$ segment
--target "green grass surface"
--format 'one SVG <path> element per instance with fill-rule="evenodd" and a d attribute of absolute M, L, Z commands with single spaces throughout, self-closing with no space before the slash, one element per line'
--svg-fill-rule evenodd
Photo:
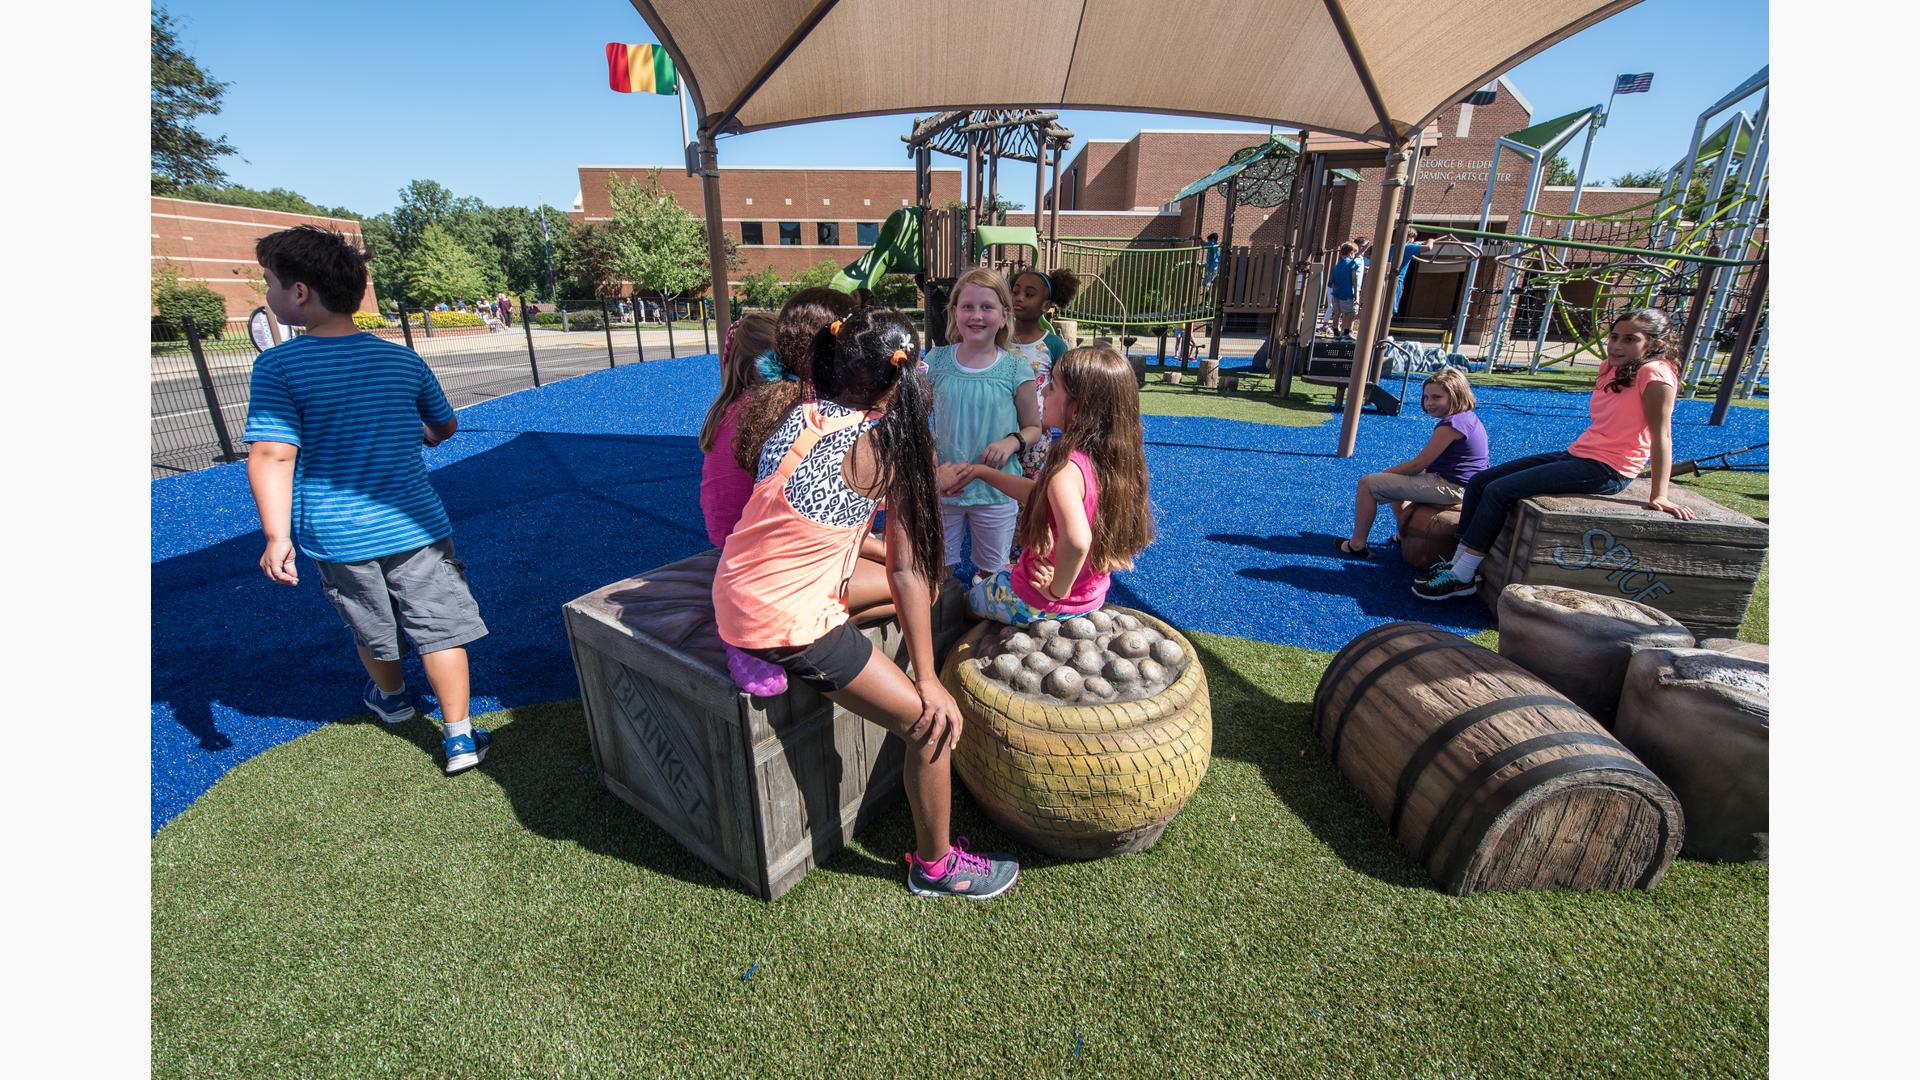
<path fill-rule="evenodd" d="M 776 904 L 762 903 L 729 886 L 597 783 L 576 702 L 495 714 L 496 748 L 480 771 L 441 778 L 427 725 L 331 724 L 237 767 L 152 841 L 152 1056 L 154 1076 L 898 1076 L 933 1070 L 973 1076 L 1754 1076 L 1768 1068 L 1768 867 L 1678 861 L 1650 892 L 1442 895 L 1428 885 L 1310 735 L 1309 699 L 1328 654 L 1195 633 L 1212 689 L 1215 758 L 1198 792 L 1151 852 L 1081 864 L 1029 858 L 1019 887 L 995 902 L 914 901 L 900 884 L 911 824 L 902 804 Z M 1006 842 L 962 793 L 956 795 L 956 829 L 988 843 Z"/>

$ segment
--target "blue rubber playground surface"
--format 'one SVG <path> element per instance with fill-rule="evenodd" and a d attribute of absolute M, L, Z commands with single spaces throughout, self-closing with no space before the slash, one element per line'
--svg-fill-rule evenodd
<path fill-rule="evenodd" d="M 579 696 L 560 615 L 564 603 L 596 587 L 708 548 L 698 506 L 698 427 L 719 383 L 711 356 L 628 365 L 461 409 L 461 432 L 448 443 L 423 453 L 454 524 L 454 539 L 491 634 L 470 647 L 475 713 Z M 1147 456 L 1159 538 L 1131 571 L 1116 576 L 1112 597 L 1184 628 L 1330 651 L 1382 621 L 1417 618 L 1465 634 L 1491 627 L 1493 617 L 1476 602 L 1426 603 L 1410 595 L 1411 571 L 1388 549 L 1365 563 L 1339 558 L 1331 545 L 1349 524 L 1357 478 L 1415 454 L 1433 423 L 1412 409 L 1395 418 L 1363 413 L 1356 456 L 1336 458 L 1337 415 L 1311 428 L 1200 418 L 1146 417 Z M 256 569 L 262 543 L 241 463 L 159 480 L 152 483 L 152 829 L 158 831 L 230 769 L 266 749 L 363 710 L 356 699 L 364 680 L 347 632 L 322 596 L 312 564 L 303 558 L 298 588 L 273 585 Z M 1496 461 L 1565 447 L 1586 424 L 1586 396 L 1555 390 L 1475 388 Z M 1768 439 L 1768 411 L 1737 407 L 1719 429 L 1706 426 L 1710 401 L 1681 401 L 1673 425 L 1678 460 L 1760 444 Z M 424 693 L 425 675 L 410 657 L 409 686 Z M 1381 514 L 1373 540 L 1388 535 L 1391 515 Z"/>

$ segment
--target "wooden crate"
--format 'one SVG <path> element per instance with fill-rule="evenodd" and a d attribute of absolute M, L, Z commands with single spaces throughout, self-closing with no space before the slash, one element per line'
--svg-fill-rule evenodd
<path fill-rule="evenodd" d="M 596 765 L 603 784 L 718 871 L 765 899 L 777 899 L 900 795 L 903 743 L 794 680 L 780 697 L 756 698 L 737 689 L 728 675 L 711 608 L 711 584 L 719 552 L 709 551 L 595 590 L 565 605 L 564 616 Z M 950 646 L 964 625 L 958 589 L 948 588 L 935 612 L 936 646 Z M 906 668 L 905 639 L 894 620 L 864 630 L 877 646 Z"/>
<path fill-rule="evenodd" d="M 1768 551 L 1768 526 L 1678 486 L 1669 487 L 1669 499 L 1692 509 L 1696 517 L 1688 522 L 1643 507 L 1649 488 L 1643 478 L 1614 496 L 1561 495 L 1528 497 L 1515 507 L 1479 571 L 1479 598 L 1496 613 L 1500 592 L 1509 583 L 1562 585 L 1602 595 L 1616 595 L 1651 605 L 1682 623 L 1698 638 L 1736 635 Z"/>

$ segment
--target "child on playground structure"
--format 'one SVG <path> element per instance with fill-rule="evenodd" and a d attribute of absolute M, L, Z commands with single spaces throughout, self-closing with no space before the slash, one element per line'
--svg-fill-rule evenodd
<path fill-rule="evenodd" d="M 488 633 L 452 544 L 450 519 L 427 477 L 420 450 L 453 436 L 457 418 L 428 366 L 412 350 L 356 329 L 352 318 L 367 288 L 366 258 L 335 232 L 301 226 L 260 238 L 255 254 L 265 274 L 268 307 L 285 324 L 306 327 L 306 333 L 264 352 L 254 363 L 245 438 L 251 442 L 247 473 L 267 543 L 258 564 L 271 582 L 298 586 L 295 547 L 315 561 L 324 592 L 351 632 L 368 679 L 360 700 L 389 725 L 412 718 L 417 712 L 405 689 L 402 663 L 403 633 L 419 652 L 441 711 L 446 774 L 456 774 L 477 765 L 489 750 L 490 733 L 470 723 L 467 644 Z"/>
<path fill-rule="evenodd" d="M 708 540 L 719 547 L 736 524 L 752 491 L 753 475 L 735 456 L 733 444 L 747 392 L 761 382 L 757 361 L 774 346 L 775 320 L 769 315 L 750 312 L 732 326 L 723 345 L 722 380 L 721 391 L 709 408 L 698 441 L 703 457 L 700 499 Z"/>
<path fill-rule="evenodd" d="M 1354 523 L 1349 537 L 1336 542 L 1339 553 L 1361 559 L 1372 558 L 1367 542 L 1379 502 L 1390 502 L 1397 526 L 1394 541 L 1415 504 L 1451 506 L 1462 501 L 1466 485 L 1489 465 L 1488 436 L 1475 410 L 1474 394 L 1463 371 L 1449 367 L 1433 373 L 1422 385 L 1421 409 L 1439 421 L 1424 448 L 1412 459 L 1360 478 L 1356 489 Z"/>
<path fill-rule="evenodd" d="M 934 394 L 935 438 L 940 463 L 977 463 L 1021 476 L 1020 455 L 1041 436 L 1038 387 L 1030 367 L 1008 350 L 1011 299 L 1005 280 L 994 270 L 976 267 L 961 275 L 953 287 L 948 306 L 949 344 L 930 350 L 926 358 Z M 956 562 L 963 532 L 971 531 L 972 563 L 983 578 L 1006 567 L 1020 504 L 983 481 L 974 481 L 942 501 L 941 516 L 946 554 Z"/>
<path fill-rule="evenodd" d="M 818 396 L 797 404 L 766 444 L 752 498 L 722 552 L 712 590 L 721 640 L 779 666 L 843 706 L 902 737 L 907 745 L 903 779 L 914 823 L 915 849 L 907 855 L 909 890 L 916 896 L 992 897 L 1014 885 L 1019 866 L 1002 855 L 977 855 L 949 836 L 952 754 L 964 723 L 958 706 L 939 680 L 932 644 L 931 609 L 943 561 L 927 384 L 917 369 L 918 344 L 910 321 L 897 311 L 869 305 L 818 332 L 808 377 Z M 888 606 L 896 611 L 906 638 L 913 680 L 849 622 L 854 612 Z M 857 558 L 880 502 L 885 501 L 886 567 Z"/>
<path fill-rule="evenodd" d="M 1351 329 L 1357 310 L 1357 301 L 1366 266 L 1358 256 L 1355 244 L 1347 241 L 1338 248 L 1339 257 L 1328 276 L 1328 285 L 1336 339 L 1352 337 Z"/>
<path fill-rule="evenodd" d="M 1566 450 L 1528 456 L 1481 472 L 1465 487 L 1459 543 L 1452 561 L 1438 561 L 1412 589 L 1422 599 L 1439 600 L 1475 593 L 1479 565 L 1505 523 L 1509 509 L 1523 498 L 1543 494 L 1614 494 L 1626 488 L 1650 461 L 1650 494 L 1644 506 L 1684 520 L 1694 517 L 1691 509 L 1666 499 L 1672 462 L 1671 423 L 1679 372 L 1667 354 L 1669 323 L 1665 313 L 1645 307 L 1618 318 L 1609 329 L 1604 360 L 1589 400 L 1591 424 Z"/>
<path fill-rule="evenodd" d="M 1080 280 L 1070 269 L 1058 268 L 1045 274 L 1031 267 L 1017 271 L 1010 283 L 1013 324 L 1007 349 L 1028 363 L 1032 372 L 1042 411 L 1053 364 L 1067 351 L 1068 345 L 1047 319 L 1054 309 L 1069 302 L 1077 295 Z M 1044 464 L 1050 432 L 1043 421 L 1041 436 L 1025 450 L 1020 459 L 1023 475 L 1035 476 Z"/>
<path fill-rule="evenodd" d="M 988 484 L 1024 504 L 1018 538 L 1023 550 L 1017 564 L 974 583 L 966 598 L 974 616 L 1023 627 L 1038 619 L 1067 619 L 1099 609 L 1104 603 L 1113 569 L 1128 569 L 1153 538 L 1138 391 L 1132 366 L 1111 346 L 1084 346 L 1068 351 L 1054 367 L 1053 389 L 1047 394 L 1042 423 L 1060 430 L 1043 470 L 1033 479 L 975 463 L 947 464 L 940 468 L 940 489 L 955 490 L 977 480 Z"/>

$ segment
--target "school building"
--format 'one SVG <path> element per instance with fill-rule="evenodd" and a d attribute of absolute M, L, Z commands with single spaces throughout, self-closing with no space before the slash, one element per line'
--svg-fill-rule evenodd
<path fill-rule="evenodd" d="M 906 167 L 721 167 L 721 216 L 727 233 L 738 245 L 738 266 L 729 274 L 735 283 L 770 266 L 783 281 L 826 259 L 845 266 L 876 242 L 881 225 L 891 212 L 914 204 L 914 168 Z M 700 177 L 688 177 L 683 166 L 585 165 L 578 167 L 579 188 L 570 215 L 576 222 L 599 223 L 612 218 L 607 185 L 612 178 L 646 183 L 650 172 L 657 170 L 659 185 L 697 218 L 707 212 Z M 934 169 L 931 198 L 935 207 L 961 198 L 961 169 Z"/>
<path fill-rule="evenodd" d="M 224 300 L 229 324 L 244 322 L 253 311 L 265 303 L 265 286 L 254 253 L 255 242 L 264 235 L 305 224 L 337 231 L 357 248 L 365 249 L 358 221 L 193 201 L 151 196 L 150 221 L 151 263 L 157 270 L 163 260 L 172 263 L 182 284 L 203 283 Z M 377 310 L 375 293 L 370 279 L 359 310 Z"/>

